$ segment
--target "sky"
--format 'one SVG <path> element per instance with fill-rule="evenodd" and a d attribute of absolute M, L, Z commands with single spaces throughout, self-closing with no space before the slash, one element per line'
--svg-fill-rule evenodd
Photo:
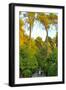
<path fill-rule="evenodd" d="M 45 26 L 38 21 L 36 20 L 35 19 L 32 30 L 31 37 L 35 39 L 38 37 L 41 37 L 44 42 L 46 38 L 46 33 Z M 50 28 L 48 30 L 48 36 L 52 38 L 54 38 L 56 35 L 56 27 L 54 25 L 50 25 Z M 25 34 L 29 35 L 29 29 L 28 31 L 29 24 L 25 23 L 24 27 L 23 27 L 25 31 Z M 25 19 L 21 13 L 20 19 L 21 17 L 25 22 Z"/>

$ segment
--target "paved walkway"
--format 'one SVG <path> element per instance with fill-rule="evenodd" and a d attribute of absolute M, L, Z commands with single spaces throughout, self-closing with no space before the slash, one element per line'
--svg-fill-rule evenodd
<path fill-rule="evenodd" d="M 34 77 L 42 77 L 46 75 L 41 71 L 37 71 L 31 76 Z"/>

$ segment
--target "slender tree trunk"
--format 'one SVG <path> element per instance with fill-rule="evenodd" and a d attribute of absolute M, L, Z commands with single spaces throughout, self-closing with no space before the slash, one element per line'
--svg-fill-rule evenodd
<path fill-rule="evenodd" d="M 46 35 L 47 33 L 46 38 L 46 54 L 48 57 L 48 30 L 46 28 Z"/>
<path fill-rule="evenodd" d="M 56 34 L 56 47 L 58 47 L 58 40 L 57 31 Z"/>
<path fill-rule="evenodd" d="M 29 42 L 31 48 L 31 25 L 30 23 L 30 27 L 29 38 Z"/>
<path fill-rule="evenodd" d="M 55 24 L 56 30 L 56 48 L 58 45 L 58 39 L 57 34 L 58 26 L 59 25 Z"/>
<path fill-rule="evenodd" d="M 29 38 L 31 41 L 31 24 L 30 27 Z"/>

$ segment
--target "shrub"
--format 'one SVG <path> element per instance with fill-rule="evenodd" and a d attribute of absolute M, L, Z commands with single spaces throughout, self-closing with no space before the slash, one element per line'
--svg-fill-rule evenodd
<path fill-rule="evenodd" d="M 42 67 L 43 70 L 45 75 L 48 76 L 56 76 L 57 74 L 57 52 L 58 54 L 57 49 L 56 47 L 52 52 L 52 53 L 48 55 L 48 57 L 43 60 Z"/>
<path fill-rule="evenodd" d="M 40 51 L 38 51 L 36 56 L 40 67 L 42 67 L 43 63 L 43 62 L 46 58 L 46 48 L 43 47 L 38 50 Z"/>
<path fill-rule="evenodd" d="M 48 71 L 48 76 L 56 76 L 58 72 L 58 66 L 57 61 L 58 63 L 57 59 L 58 60 L 57 58 L 58 52 L 56 47 L 51 54 L 49 59 L 51 63 L 49 66 Z"/>
<path fill-rule="evenodd" d="M 27 58 L 22 59 L 24 58 L 20 58 L 20 68 L 23 72 L 24 69 L 27 69 Z"/>
<path fill-rule="evenodd" d="M 57 76 L 57 64 L 55 63 L 51 65 L 48 70 L 48 76 Z"/>
<path fill-rule="evenodd" d="M 31 70 L 27 69 L 22 72 L 23 77 L 31 77 L 32 75 L 32 74 Z"/>
<path fill-rule="evenodd" d="M 35 52 L 36 54 L 35 50 L 32 50 L 34 49 L 27 46 L 25 44 L 24 47 L 23 46 L 20 50 L 20 67 L 21 71 L 20 69 L 21 75 L 25 69 L 26 71 L 26 69 L 31 70 L 31 73 L 33 73 L 37 70 L 38 66 L 37 57 L 36 59 Z M 26 73 L 26 72 L 25 71 L 25 73 Z"/>
<path fill-rule="evenodd" d="M 38 68 L 38 64 L 37 60 L 35 56 L 33 56 L 27 60 L 29 61 L 27 62 L 28 66 L 27 68 L 31 69 L 32 72 L 35 72 Z"/>

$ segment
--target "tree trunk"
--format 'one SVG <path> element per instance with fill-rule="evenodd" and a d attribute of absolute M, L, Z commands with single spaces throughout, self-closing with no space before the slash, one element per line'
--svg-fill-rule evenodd
<path fill-rule="evenodd" d="M 58 40 L 57 31 L 56 34 L 56 47 L 58 47 Z"/>
<path fill-rule="evenodd" d="M 30 29 L 29 38 L 31 41 L 31 26 L 30 24 Z"/>
<path fill-rule="evenodd" d="M 31 25 L 30 23 L 30 27 L 29 38 L 29 42 L 31 48 Z"/>
<path fill-rule="evenodd" d="M 55 24 L 56 30 L 56 48 L 58 45 L 58 38 L 57 34 L 58 26 L 59 25 Z"/>
<path fill-rule="evenodd" d="M 48 30 L 46 28 L 46 35 L 47 33 L 46 38 L 46 54 L 48 57 Z"/>

